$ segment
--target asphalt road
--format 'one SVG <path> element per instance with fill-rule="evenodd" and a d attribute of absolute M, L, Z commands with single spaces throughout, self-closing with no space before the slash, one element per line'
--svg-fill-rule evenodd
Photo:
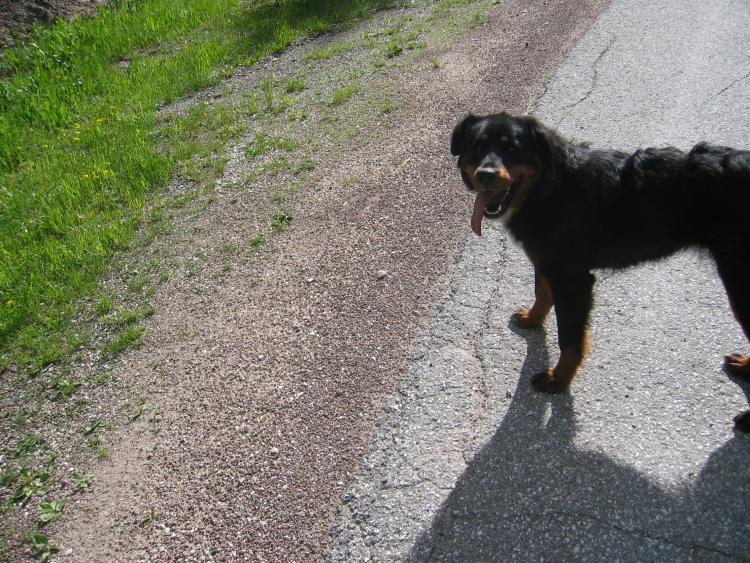
<path fill-rule="evenodd" d="M 533 272 L 520 251 L 509 243 L 500 225 L 485 222 L 481 239 L 469 234 L 428 325 L 413 350 L 397 393 L 388 402 L 359 476 L 345 493 L 328 561 L 358 561 L 750 561 L 750 436 L 735 433 L 731 417 L 748 407 L 745 392 L 722 370 L 722 354 L 750 351 L 750 346 L 734 321 L 710 260 L 689 254 L 619 273 L 599 272 L 591 334 L 593 349 L 569 392 L 555 397 L 534 392 L 528 378 L 556 361 L 557 351 L 554 315 L 542 330 L 521 330 L 508 324 L 510 313 L 533 302 Z M 629 0 L 613 2 L 544 87 L 529 111 L 571 138 L 617 149 L 671 145 L 687 148 L 703 140 L 750 149 L 750 3 L 745 1 Z"/>

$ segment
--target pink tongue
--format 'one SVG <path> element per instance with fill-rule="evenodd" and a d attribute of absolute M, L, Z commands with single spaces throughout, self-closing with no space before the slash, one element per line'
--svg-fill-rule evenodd
<path fill-rule="evenodd" d="M 478 192 L 475 200 L 471 222 L 471 226 L 473 231 L 477 236 L 481 236 L 481 226 L 484 213 L 485 207 L 494 194 L 492 191 L 485 191 L 483 192 Z"/>

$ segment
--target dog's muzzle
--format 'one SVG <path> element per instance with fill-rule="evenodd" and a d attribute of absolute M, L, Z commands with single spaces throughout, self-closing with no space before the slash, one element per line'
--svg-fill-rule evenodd
<path fill-rule="evenodd" d="M 484 217 L 495 219 L 502 217 L 508 210 L 510 204 L 517 193 L 523 181 L 523 174 L 516 179 L 507 187 L 503 189 L 497 189 L 477 190 L 471 223 L 472 229 L 476 235 L 481 236 L 481 225 Z M 478 184 L 483 185 L 479 177 L 480 173 L 485 169 L 479 169 L 476 175 Z M 489 184 L 494 187 L 496 184 L 497 175 L 495 173 L 495 181 Z M 489 180 L 489 173 L 487 177 Z"/>

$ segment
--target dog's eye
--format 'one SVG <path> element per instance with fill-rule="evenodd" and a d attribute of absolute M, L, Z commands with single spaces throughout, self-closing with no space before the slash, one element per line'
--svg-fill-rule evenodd
<path fill-rule="evenodd" d="M 517 147 L 515 145 L 513 141 L 507 136 L 502 136 L 500 140 L 502 145 L 503 149 L 510 152 L 515 151 Z"/>

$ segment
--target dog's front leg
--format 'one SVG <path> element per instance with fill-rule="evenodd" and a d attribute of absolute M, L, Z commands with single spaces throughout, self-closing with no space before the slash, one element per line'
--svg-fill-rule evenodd
<path fill-rule="evenodd" d="M 561 354 L 556 366 L 532 377 L 531 382 L 536 390 L 551 393 L 558 393 L 566 389 L 574 378 L 587 350 L 587 341 L 586 332 L 590 311 L 592 307 L 592 290 L 595 280 L 594 275 L 588 272 L 549 272 L 547 276 L 554 301 L 558 327 L 558 338 Z"/>
<path fill-rule="evenodd" d="M 535 267 L 535 301 L 531 308 L 520 310 L 513 313 L 511 317 L 511 321 L 518 326 L 522 328 L 530 328 L 542 326 L 554 303 L 552 292 L 549 283 L 545 277 L 540 274 Z"/>

